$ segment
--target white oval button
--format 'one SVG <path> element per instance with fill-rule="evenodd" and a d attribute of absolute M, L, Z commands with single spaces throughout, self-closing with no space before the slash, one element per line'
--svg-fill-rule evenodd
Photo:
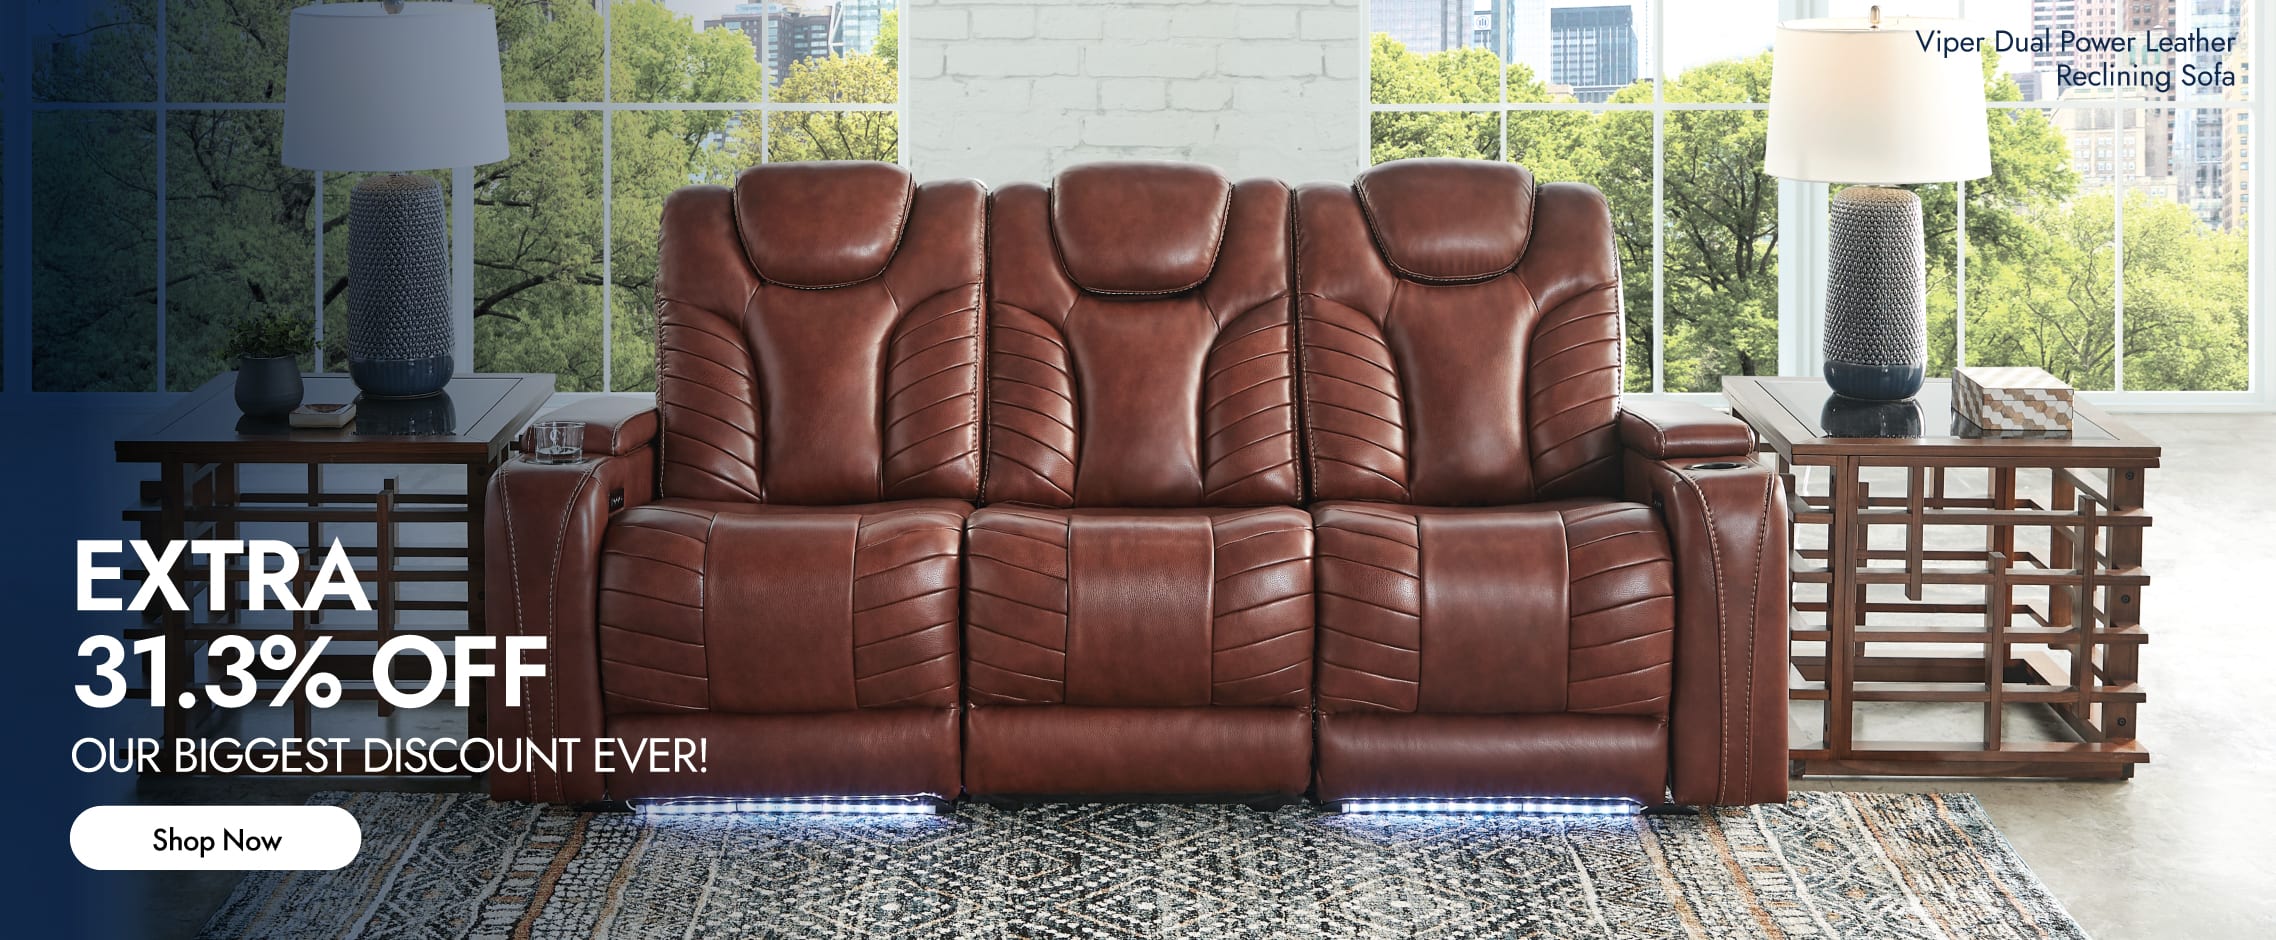
<path fill-rule="evenodd" d="M 78 816 L 71 829 L 71 846 L 80 863 L 95 870 L 334 870 L 354 860 L 362 842 L 359 822 L 342 807 L 323 805 L 261 806 L 216 806 L 109 805 L 89 808 Z"/>

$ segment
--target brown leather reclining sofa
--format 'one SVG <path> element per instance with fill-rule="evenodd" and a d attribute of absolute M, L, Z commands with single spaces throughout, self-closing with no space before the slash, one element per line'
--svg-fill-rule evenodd
<path fill-rule="evenodd" d="M 1412 159 L 1368 169 L 1351 185 L 1232 182 L 1202 165 L 1107 162 L 989 193 L 972 181 L 918 183 L 891 164 L 780 164 L 746 170 L 732 187 L 683 188 L 663 208 L 657 307 L 660 380 L 654 408 L 594 400 L 563 411 L 588 423 L 582 464 L 509 463 L 490 484 L 486 603 L 495 630 L 548 637 L 548 676 L 522 683 L 518 708 L 490 689 L 491 734 L 510 738 L 707 737 L 705 772 L 540 770 L 491 777 L 495 797 L 576 803 L 678 797 L 1029 797 L 1312 798 L 1616 797 L 1644 803 L 1743 804 L 1784 798 L 1787 506 L 1743 423 L 1700 407 L 1621 404 L 1621 282 L 1602 196 L 1504 163 Z"/>

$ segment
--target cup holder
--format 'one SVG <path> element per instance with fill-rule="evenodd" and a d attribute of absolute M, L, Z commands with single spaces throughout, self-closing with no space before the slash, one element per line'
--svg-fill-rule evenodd
<path fill-rule="evenodd" d="M 1694 464 L 1688 466 L 1687 469 L 1694 470 L 1725 470 L 1738 469 L 1747 465 L 1743 463 L 1730 461 L 1719 461 Z"/>

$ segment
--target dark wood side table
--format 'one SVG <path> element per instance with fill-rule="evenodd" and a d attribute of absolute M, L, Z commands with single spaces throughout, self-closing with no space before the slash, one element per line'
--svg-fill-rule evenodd
<path fill-rule="evenodd" d="M 2139 657 L 2147 638 L 2139 612 L 2148 577 L 2142 566 L 2146 473 L 2159 464 L 2160 447 L 2090 404 L 2079 403 L 2068 435 L 1983 433 L 1951 413 L 1949 382 L 1934 380 L 1908 403 L 1868 403 L 1835 397 L 1817 378 L 1727 377 L 1723 394 L 1777 459 L 1787 484 L 1795 528 L 1792 699 L 1824 702 L 1823 734 L 1814 742 L 1803 729 L 1791 754 L 1794 774 L 2126 778 L 2150 756 L 2138 739 Z M 1981 735 L 1954 741 L 1870 740 L 1854 734 L 1858 703 L 1972 703 L 1982 708 Z M 2051 733 L 2026 740 L 2002 720 L 2009 703 L 2036 703 L 2052 710 Z M 1866 475 L 1904 481 L 1894 492 L 1874 492 Z M 2019 472 L 2045 497 L 2045 503 L 2019 495 Z"/>
<path fill-rule="evenodd" d="M 172 575 L 194 609 L 187 613 L 151 610 L 127 638 L 163 636 L 169 676 L 162 728 L 169 754 L 176 738 L 207 733 L 218 711 L 203 699 L 185 708 L 175 696 L 212 676 L 192 654 L 224 636 L 288 635 L 302 651 L 321 636 L 332 640 L 318 668 L 342 679 L 342 703 L 368 700 L 381 718 L 391 713 L 370 682 L 373 651 L 398 632 L 419 631 L 447 645 L 449 637 L 484 632 L 482 525 L 486 484 L 518 433 L 554 392 L 552 374 L 458 374 L 439 395 L 403 400 L 359 400 L 355 423 L 342 429 L 297 429 L 277 420 L 245 418 L 233 402 L 234 373 L 224 373 L 201 386 L 163 416 L 115 443 L 118 462 L 157 464 L 158 480 L 144 483 L 140 502 L 122 513 L 149 540 L 272 538 L 291 533 L 305 563 L 295 582 L 304 597 L 331 540 L 341 538 L 372 604 L 372 614 L 338 614 L 351 606 L 336 598 L 317 611 L 263 614 L 242 610 L 243 563 L 210 584 L 203 560 L 185 556 Z M 371 491 L 326 488 L 326 467 L 343 465 L 431 466 L 462 479 L 462 486 L 405 491 L 391 474 Z M 357 389 L 345 375 L 304 375 L 306 403 L 357 401 Z M 287 475 L 306 484 L 260 490 L 244 490 L 240 471 L 248 465 L 291 465 Z M 311 737 L 314 710 L 304 693 L 291 697 L 291 736 Z M 288 673 L 255 665 L 262 692 L 248 712 L 266 707 Z M 403 526 L 454 528 L 464 536 L 405 545 Z M 395 676 L 404 685 L 427 680 L 422 658 L 399 657 Z M 468 736 L 483 734 L 482 696 L 475 694 L 467 712 Z M 230 612 L 208 613 L 203 598 L 216 589 L 233 598 Z M 366 772 L 353 750 L 347 773 Z"/>

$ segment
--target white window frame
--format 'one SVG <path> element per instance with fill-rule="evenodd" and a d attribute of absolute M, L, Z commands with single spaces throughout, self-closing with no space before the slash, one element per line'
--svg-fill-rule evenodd
<path fill-rule="evenodd" d="M 102 396 L 109 401 L 157 406 L 182 393 L 167 390 L 166 303 L 168 114 L 198 111 L 283 111 L 283 102 L 187 102 L 170 100 L 168 84 L 167 3 L 156 3 L 155 100 L 135 102 L 36 102 L 31 95 L 30 4 L 10 4 L 0 20 L 19 45 L 5 57 L 6 97 L 0 114 L 5 120 L 5 226 L 0 243 L 6 262 L 4 304 L 4 381 L 0 401 L 45 401 L 57 396 Z M 134 392 L 34 391 L 33 386 L 32 268 L 30 260 L 32 113 L 60 111 L 149 112 L 155 125 L 156 263 L 154 389 Z M 614 392 L 613 379 L 613 265 L 613 127 L 616 113 L 643 111 L 733 111 L 761 113 L 761 163 L 767 158 L 768 114 L 801 111 L 881 111 L 895 114 L 898 162 L 907 166 L 906 67 L 898 69 L 894 103 L 787 103 L 771 101 L 772 82 L 762 80 L 760 100 L 741 102 L 613 102 L 613 0 L 593 0 L 602 22 L 602 101 L 506 102 L 506 111 L 594 112 L 601 117 L 601 315 L 602 392 Z M 454 167 L 448 204 L 451 231 L 454 356 L 462 369 L 473 368 L 474 215 L 458 208 L 472 205 L 475 167 Z M 314 240 L 312 306 L 319 372 L 328 365 L 322 361 L 324 272 L 324 172 L 315 172 L 310 239 Z M 894 9 L 904 11 L 908 0 L 899 0 Z"/>
<path fill-rule="evenodd" d="M 2116 183 L 2114 220 L 2117 356 L 2114 391 L 2083 391 L 2084 398 L 2110 410 L 2134 412 L 2276 412 L 2276 325 L 2268 310 L 2264 274 L 2276 260 L 2270 219 L 2260 211 L 2250 214 L 2248 334 L 2252 343 L 2246 391 L 2125 391 L 2123 383 L 2124 302 L 2123 201 L 2125 181 Z M 1825 264 L 1827 259 L 1829 189 L 1826 184 L 1781 180 L 1779 184 L 1779 374 L 1816 376 L 1821 370 Z M 1594 113 L 1617 110 L 1644 111 L 1654 115 L 1654 164 L 1664 163 L 1665 117 L 1670 112 L 1713 110 L 1767 110 L 1767 103 L 1713 104 L 1669 104 L 1662 96 L 1666 75 L 1664 13 L 1668 0 L 1652 4 L 1650 47 L 1655 51 L 1653 101 L 1633 104 L 1525 103 L 1411 105 L 1373 103 L 1370 82 L 1361 82 L 1357 140 L 1360 166 L 1372 165 L 1372 116 L 1380 112 L 1451 111 L 1500 113 L 1504 128 L 1510 111 L 1561 110 Z M 2252 92 L 2243 103 L 2219 98 L 2137 99 L 1987 104 L 1988 110 L 2091 108 L 2113 110 L 2208 108 L 2244 110 L 2251 118 L 2250 190 L 2257 197 L 2269 186 L 2269 160 L 2261 158 L 2271 140 L 2258 83 L 2268 80 L 2256 75 Z M 1718 392 L 1674 393 L 1664 391 L 1665 252 L 1664 166 L 1656 166 L 1654 180 L 1652 383 L 1644 397 L 1722 404 Z M 1956 234 L 1958 362 L 1966 364 L 1965 199 L 1959 199 L 1961 230 Z M 2250 49 L 2276 50 L 2276 9 L 2255 11 Z M 1829 0 L 1778 0 L 1779 21 L 1828 15 Z M 1364 77 L 1371 66 L 1371 21 L 1362 11 L 1358 52 Z M 1961 16 L 1966 17 L 1968 0 L 1959 0 Z"/>

